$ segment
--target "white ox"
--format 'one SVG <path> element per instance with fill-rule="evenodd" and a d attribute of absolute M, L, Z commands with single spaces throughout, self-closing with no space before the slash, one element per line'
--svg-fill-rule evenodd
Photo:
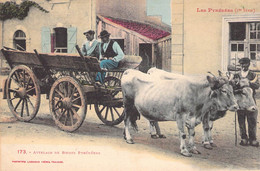
<path fill-rule="evenodd" d="M 212 106 L 216 106 L 224 110 L 234 110 L 238 108 L 233 93 L 232 87 L 223 79 L 216 79 L 215 77 L 207 76 L 200 79 L 175 79 L 177 80 L 169 79 L 161 79 L 159 81 L 148 75 L 136 70 L 129 69 L 124 72 L 121 81 L 125 111 L 125 117 L 124 124 L 125 122 L 124 136 L 126 142 L 131 144 L 134 143 L 130 134 L 129 129 L 130 124 L 137 129 L 136 121 L 140 116 L 141 114 L 150 121 L 177 121 L 177 125 L 179 130 L 181 154 L 185 156 L 191 156 L 191 153 L 199 153 L 196 148 L 194 142 L 196 120 L 203 118 L 202 114 L 210 113 Z M 188 129 L 190 150 L 189 151 L 185 143 L 186 135 L 184 130 L 185 124 Z"/>
<path fill-rule="evenodd" d="M 240 110 L 254 111 L 258 109 L 257 108 L 254 100 L 253 97 L 252 89 L 249 87 L 249 83 L 248 79 L 242 79 L 235 83 L 232 79 L 231 84 L 234 89 L 234 95 Z M 204 134 L 203 139 L 203 143 L 204 147 L 208 149 L 212 149 L 212 147 L 216 146 L 213 142 L 211 131 L 213 127 L 213 121 L 222 118 L 226 115 L 227 110 L 225 110 L 221 109 L 216 106 L 212 106 L 210 113 L 206 114 L 202 114 L 203 118 L 202 119 Z M 153 77 L 156 78 L 169 80 L 170 79 L 174 80 L 179 79 L 198 79 L 201 77 L 199 76 L 184 76 L 179 74 L 171 73 L 155 68 L 151 68 L 147 73 Z M 153 132 L 156 130 L 160 130 L 158 123 L 151 122 L 150 127 L 151 127 L 150 131 Z M 160 134 L 161 136 L 161 132 L 157 131 L 156 132 L 156 134 Z"/>

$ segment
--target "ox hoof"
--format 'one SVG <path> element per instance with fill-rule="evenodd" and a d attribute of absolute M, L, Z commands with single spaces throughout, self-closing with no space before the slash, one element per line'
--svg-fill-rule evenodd
<path fill-rule="evenodd" d="M 210 146 L 212 147 L 216 147 L 218 146 L 214 143 L 210 143 Z"/>
<path fill-rule="evenodd" d="M 157 135 L 153 134 L 155 135 L 151 135 L 152 140 L 153 139 L 157 139 L 158 138 Z"/>
<path fill-rule="evenodd" d="M 134 144 L 134 141 L 131 139 L 125 141 L 129 144 Z"/>
<path fill-rule="evenodd" d="M 191 157 L 193 155 L 189 152 L 187 151 L 189 150 L 184 150 L 186 151 L 182 151 L 181 154 L 186 157 Z"/>
<path fill-rule="evenodd" d="M 212 150 L 213 149 L 211 145 L 209 144 L 204 144 L 203 147 L 209 150 Z"/>
<path fill-rule="evenodd" d="M 158 136 L 160 137 L 158 138 L 166 138 L 166 136 L 162 134 Z"/>
<path fill-rule="evenodd" d="M 194 154 L 201 154 L 201 152 L 200 152 L 196 149 L 192 149 L 190 152 Z"/>

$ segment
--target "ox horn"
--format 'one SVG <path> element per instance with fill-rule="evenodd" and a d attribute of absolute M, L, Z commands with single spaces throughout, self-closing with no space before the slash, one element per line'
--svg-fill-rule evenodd
<path fill-rule="evenodd" d="M 219 76 L 221 76 L 222 78 L 223 73 L 219 70 L 218 69 Z"/>
<path fill-rule="evenodd" d="M 209 71 L 207 72 L 212 75 L 212 76 L 216 78 L 216 76 L 212 73 Z"/>
<path fill-rule="evenodd" d="M 228 72 L 227 70 L 226 75 L 228 78 L 229 80 L 231 76 L 231 75 L 229 71 Z"/>

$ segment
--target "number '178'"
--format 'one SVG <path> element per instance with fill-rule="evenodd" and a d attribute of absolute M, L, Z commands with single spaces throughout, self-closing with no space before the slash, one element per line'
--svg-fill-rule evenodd
<path fill-rule="evenodd" d="M 27 154 L 26 151 L 27 150 L 18 150 L 18 154 Z"/>

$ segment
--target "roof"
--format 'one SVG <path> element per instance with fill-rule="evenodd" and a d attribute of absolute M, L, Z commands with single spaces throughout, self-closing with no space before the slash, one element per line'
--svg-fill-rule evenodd
<path fill-rule="evenodd" d="M 170 32 L 165 31 L 161 29 L 156 28 L 148 24 L 141 23 L 139 22 L 122 19 L 118 19 L 110 17 L 103 17 L 106 19 L 127 29 L 134 31 L 144 36 L 153 40 L 157 40 L 161 38 L 165 37 L 171 34 Z"/>

